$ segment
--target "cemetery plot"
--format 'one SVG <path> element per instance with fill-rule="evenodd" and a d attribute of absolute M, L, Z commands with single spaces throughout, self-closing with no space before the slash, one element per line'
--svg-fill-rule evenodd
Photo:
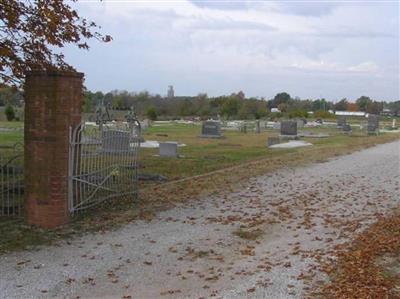
<path fill-rule="evenodd" d="M 268 138 L 272 137 L 270 144 L 279 142 L 276 138 L 280 132 L 273 129 L 264 129 L 258 135 L 252 131 L 244 134 L 237 130 L 223 130 L 225 137 L 223 141 L 212 138 L 197 138 L 203 126 L 194 124 L 182 124 L 171 122 L 156 122 L 153 127 L 148 128 L 143 136 L 148 140 L 156 140 L 161 143 L 173 140 L 187 145 L 179 148 L 180 159 L 164 159 L 155 156 L 160 154 L 159 148 L 141 148 L 141 168 L 135 169 L 142 174 L 153 174 L 160 175 L 171 181 L 210 172 L 260 158 L 273 158 L 280 155 L 286 155 L 290 151 L 308 151 L 309 148 L 269 150 L 267 146 Z M 87 133 L 82 134 L 81 142 L 83 143 L 81 155 L 81 173 L 76 169 L 72 191 L 76 192 L 75 199 L 95 193 L 89 200 L 81 204 L 82 208 L 88 205 L 98 203 L 106 198 L 117 197 L 117 192 L 112 188 L 107 189 L 112 182 L 119 182 L 121 193 L 131 192 L 123 185 L 123 178 L 134 175 L 131 167 L 122 167 L 118 165 L 128 165 L 137 163 L 128 149 L 142 137 L 138 138 L 136 130 L 132 129 L 132 136 L 128 134 L 125 128 L 114 133 L 107 132 L 111 129 L 105 127 L 103 136 L 95 124 L 86 126 Z M 358 137 L 357 142 L 363 142 L 366 130 L 353 125 L 352 135 L 346 136 L 334 126 L 325 126 L 313 128 L 306 128 L 307 133 L 303 138 L 313 144 L 313 148 L 328 151 L 350 145 L 356 141 L 353 137 Z M 0 127 L 7 129 L 0 131 L 0 157 L 6 149 L 1 147 L 8 147 L 23 139 L 23 124 L 18 122 L 0 123 Z M 375 137 L 370 135 L 368 143 L 374 143 L 381 139 L 395 139 L 398 134 L 393 132 L 390 137 L 385 134 Z M 157 181 L 148 180 L 137 183 L 142 187 L 161 183 Z M 79 183 L 86 186 L 80 191 Z M 326 136 L 330 138 L 312 138 L 318 136 Z M 90 129 L 95 130 L 96 134 L 89 133 Z M 127 159 L 123 162 L 122 157 L 127 155 Z M 82 200 L 78 199 L 76 205 Z M 97 163 L 103 163 L 101 167 Z M 100 167 L 97 171 L 94 167 Z M 132 140 L 127 142 L 127 138 Z"/>
<path fill-rule="evenodd" d="M 358 128 L 354 126 L 352 136 L 343 135 L 341 131 L 337 130 L 335 125 L 328 126 L 304 128 L 308 133 L 304 140 L 312 143 L 313 147 L 293 149 L 267 149 L 268 139 L 272 137 L 270 144 L 279 142 L 279 131 L 272 129 L 264 129 L 258 134 L 249 130 L 247 134 L 241 133 L 238 129 L 232 130 L 227 129 L 222 131 L 225 138 L 222 140 L 210 138 L 198 138 L 198 134 L 201 129 L 201 124 L 191 124 L 155 122 L 155 124 L 144 133 L 145 140 L 156 140 L 160 143 L 174 141 L 186 144 L 186 147 L 179 147 L 179 154 L 183 156 L 179 160 L 173 159 L 163 159 L 156 156 L 160 154 L 158 148 L 141 148 L 141 163 L 140 173 L 164 175 L 170 181 L 176 180 L 218 170 L 256 159 L 265 158 L 272 158 L 286 154 L 291 151 L 307 151 L 312 148 L 316 149 L 322 149 L 327 152 L 356 143 L 354 137 L 358 135 L 357 143 L 366 141 L 366 135 Z M 139 182 L 145 185 L 152 184 L 152 182 Z M 367 142 L 373 142 L 373 138 Z"/>

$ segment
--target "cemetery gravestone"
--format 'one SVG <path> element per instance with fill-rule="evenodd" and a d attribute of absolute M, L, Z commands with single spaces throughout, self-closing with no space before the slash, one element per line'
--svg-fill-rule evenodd
<path fill-rule="evenodd" d="M 124 131 L 114 130 L 107 130 L 103 132 L 102 145 L 102 149 L 104 153 L 111 153 L 109 154 L 118 153 L 125 153 L 130 150 L 130 142 L 129 133 Z"/>
<path fill-rule="evenodd" d="M 148 119 L 144 119 L 141 123 L 141 129 L 144 130 L 150 127 L 150 120 Z"/>
<path fill-rule="evenodd" d="M 239 132 L 246 133 L 247 133 L 247 124 L 246 123 L 242 123 L 240 126 L 239 130 L 241 131 Z"/>
<path fill-rule="evenodd" d="M 159 145 L 159 153 L 160 157 L 173 157 L 175 158 L 179 156 L 178 153 L 178 143 L 176 142 L 160 142 Z"/>
<path fill-rule="evenodd" d="M 298 119 L 297 122 L 297 128 L 303 128 L 304 126 L 304 121 L 302 119 Z"/>
<path fill-rule="evenodd" d="M 292 136 L 297 136 L 297 122 L 295 121 L 282 121 L 281 124 L 281 135 Z"/>
<path fill-rule="evenodd" d="M 337 126 L 340 127 L 344 127 L 342 126 L 346 125 L 346 117 L 342 115 L 338 115 L 340 116 L 337 116 Z"/>
<path fill-rule="evenodd" d="M 342 126 L 342 130 L 346 133 L 348 133 L 352 132 L 352 129 L 350 125 L 349 124 L 345 124 Z"/>
<path fill-rule="evenodd" d="M 373 134 L 378 132 L 379 128 L 379 117 L 380 116 L 371 114 L 368 116 L 368 120 L 367 129 L 368 133 L 372 133 Z"/>
<path fill-rule="evenodd" d="M 255 131 L 258 135 L 261 131 L 260 122 L 258 119 L 255 124 Z"/>
<path fill-rule="evenodd" d="M 275 122 L 273 125 L 273 129 L 280 130 L 281 128 L 281 123 L 279 122 Z"/>
<path fill-rule="evenodd" d="M 214 121 L 204 121 L 202 125 L 202 129 L 201 136 L 199 137 L 208 138 L 220 138 L 222 137 L 221 130 L 221 126 L 220 122 Z"/>

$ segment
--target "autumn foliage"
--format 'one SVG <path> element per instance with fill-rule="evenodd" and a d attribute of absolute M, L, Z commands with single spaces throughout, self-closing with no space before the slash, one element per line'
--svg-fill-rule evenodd
<path fill-rule="evenodd" d="M 64 61 L 64 55 L 61 53 L 56 53 L 54 49 L 61 48 L 67 44 L 74 44 L 83 49 L 88 49 L 87 40 L 93 38 L 98 40 L 107 42 L 111 40 L 111 36 L 103 35 L 96 31 L 99 27 L 93 22 L 79 16 L 78 13 L 62 0 L 0 0 L 0 83 L 19 85 L 21 84 L 26 71 L 34 69 L 67 69 L 69 70 L 74 69 Z M 70 2 L 75 2 L 78 0 L 71 0 Z"/>
<path fill-rule="evenodd" d="M 382 218 L 368 229 L 357 237 L 351 247 L 344 250 L 338 250 L 337 256 L 338 262 L 324 267 L 325 272 L 329 273 L 333 281 L 322 289 L 322 298 L 355 298 L 359 299 L 366 298 L 400 298 L 399 294 L 396 290 L 396 279 L 398 282 L 399 277 L 394 277 L 386 274 L 385 269 L 376 262 L 378 258 L 387 255 L 394 255 L 399 253 L 400 245 L 400 218 L 398 214 L 387 218 Z"/>

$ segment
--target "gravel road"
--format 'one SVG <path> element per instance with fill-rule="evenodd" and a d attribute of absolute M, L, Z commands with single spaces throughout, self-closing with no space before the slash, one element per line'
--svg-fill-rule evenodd
<path fill-rule="evenodd" d="M 149 222 L 138 221 L 115 231 L 90 235 L 54 246 L 0 256 L 0 298 L 241 298 L 302 298 L 308 288 L 326 278 L 318 270 L 318 261 L 332 258 L 331 251 L 334 245 L 351 240 L 352 236 L 374 221 L 379 214 L 385 214 L 398 205 L 400 198 L 400 140 L 302 168 L 284 169 L 274 173 L 249 179 L 238 192 L 197 200 L 161 213 Z M 254 240 L 243 239 L 256 234 L 262 235 Z"/>

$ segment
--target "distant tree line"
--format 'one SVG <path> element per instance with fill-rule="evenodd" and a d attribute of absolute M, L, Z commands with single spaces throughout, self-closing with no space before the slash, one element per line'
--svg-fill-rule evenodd
<path fill-rule="evenodd" d="M 165 98 L 159 95 L 152 95 L 145 91 L 139 93 L 115 90 L 108 93 L 85 91 L 85 112 L 92 112 L 95 106 L 102 101 L 116 110 L 126 110 L 134 107 L 136 111 L 139 115 L 146 116 L 153 120 L 158 117 L 165 118 L 175 118 L 196 116 L 202 118 L 207 118 L 220 116 L 226 119 L 256 119 L 263 118 L 267 116 L 285 116 L 290 118 L 299 117 L 308 117 L 308 112 L 314 112 L 315 116 L 323 118 L 331 116 L 328 111 L 362 111 L 374 114 L 380 114 L 384 108 L 392 110 L 393 115 L 400 115 L 400 101 L 392 102 L 388 102 L 376 101 L 366 96 L 362 96 L 353 103 L 346 99 L 342 99 L 336 103 L 327 100 L 323 98 L 314 100 L 310 99 L 301 99 L 298 97 L 292 98 L 289 93 L 284 92 L 278 93 L 273 99 L 267 100 L 263 98 L 246 98 L 242 91 L 228 95 L 213 97 L 208 97 L 206 93 L 201 93 L 196 96 L 183 96 L 170 99 Z M 280 112 L 271 113 L 272 108 L 277 108 Z"/>
<path fill-rule="evenodd" d="M 332 116 L 328 111 L 363 111 L 379 115 L 383 109 L 390 109 L 393 115 L 400 116 L 400 101 L 388 102 L 377 101 L 363 95 L 354 102 L 344 99 L 334 103 L 323 98 L 319 99 L 301 99 L 297 97 L 292 97 L 286 92 L 279 93 L 273 98 L 269 100 L 262 98 L 246 97 L 242 91 L 217 97 L 209 97 L 204 93 L 200 93 L 196 96 L 180 96 L 168 99 L 157 94 L 153 95 L 146 91 L 134 92 L 115 90 L 105 93 L 99 91 L 94 92 L 85 89 L 83 108 L 85 113 L 93 113 L 99 104 L 103 103 L 115 110 L 128 110 L 133 107 L 139 116 L 154 119 L 169 119 L 199 117 L 203 119 L 221 117 L 225 119 L 258 119 L 267 117 L 283 117 L 296 118 L 301 117 L 306 118 L 311 110 L 317 118 L 327 118 Z M 23 92 L 17 89 L 5 86 L 0 86 L 0 106 L 6 106 L 17 107 L 23 105 Z M 280 112 L 270 112 L 277 110 L 272 108 L 277 108 Z"/>

